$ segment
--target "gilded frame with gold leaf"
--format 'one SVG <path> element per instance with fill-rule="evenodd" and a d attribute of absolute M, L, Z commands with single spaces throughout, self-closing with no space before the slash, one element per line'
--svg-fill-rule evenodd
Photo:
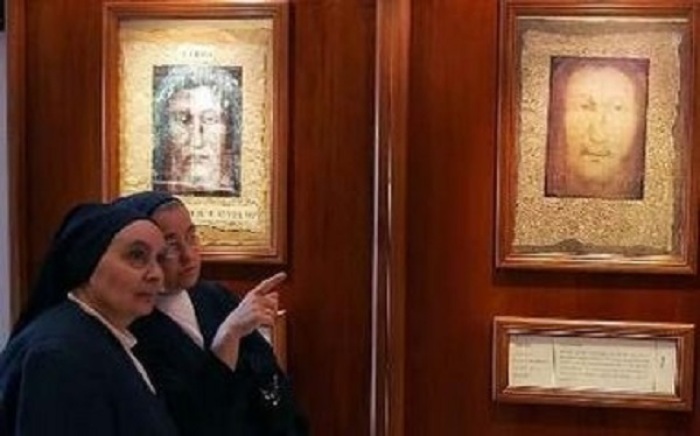
<path fill-rule="evenodd" d="M 199 233 L 204 260 L 255 263 L 283 263 L 286 256 L 287 77 L 288 59 L 288 4 L 284 2 L 137 2 L 115 1 L 104 5 L 104 170 L 103 193 L 107 199 L 144 190 L 163 190 L 178 196 L 190 210 Z"/>
<path fill-rule="evenodd" d="M 501 0 L 500 9 L 500 38 L 496 266 L 502 268 L 559 269 L 693 274 L 696 270 L 696 154 L 692 148 L 694 112 L 695 17 L 696 7 L 690 2 L 639 3 L 582 5 L 574 1 Z"/>

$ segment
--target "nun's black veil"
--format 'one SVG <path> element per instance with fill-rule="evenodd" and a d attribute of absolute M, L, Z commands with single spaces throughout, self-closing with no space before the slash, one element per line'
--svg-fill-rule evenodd
<path fill-rule="evenodd" d="M 43 312 L 62 302 L 70 291 L 87 282 L 116 234 L 122 229 L 136 220 L 149 219 L 148 215 L 133 208 L 119 206 L 115 204 L 85 203 L 76 206 L 68 212 L 54 236 L 49 249 L 42 264 L 27 305 L 12 329 L 11 338 L 17 335 Z"/>

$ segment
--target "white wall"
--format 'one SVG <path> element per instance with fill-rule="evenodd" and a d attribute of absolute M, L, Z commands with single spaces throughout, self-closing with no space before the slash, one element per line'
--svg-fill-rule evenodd
<path fill-rule="evenodd" d="M 10 328 L 10 292 L 9 243 L 8 212 L 9 208 L 8 201 L 8 160 L 7 137 L 7 41 L 5 32 L 0 32 L 0 348 L 4 347 Z"/>

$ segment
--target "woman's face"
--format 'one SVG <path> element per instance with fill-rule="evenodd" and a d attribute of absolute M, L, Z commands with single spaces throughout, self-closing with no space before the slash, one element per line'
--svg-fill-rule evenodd
<path fill-rule="evenodd" d="M 116 326 L 124 328 L 138 317 L 149 314 L 154 308 L 156 296 L 163 287 L 163 272 L 160 265 L 165 254 L 165 243 L 161 232 L 156 225 L 149 221 L 141 220 L 132 223 L 118 232 L 103 255 L 86 285 L 78 291 L 83 299 Z"/>
<path fill-rule="evenodd" d="M 196 228 L 192 221 L 188 210 L 182 205 L 168 205 L 163 209 L 156 212 L 151 216 L 161 229 L 168 247 L 168 255 L 166 261 L 162 264 L 165 277 L 165 291 L 178 291 L 188 289 L 195 285 L 199 277 L 201 265 L 201 259 Z"/>

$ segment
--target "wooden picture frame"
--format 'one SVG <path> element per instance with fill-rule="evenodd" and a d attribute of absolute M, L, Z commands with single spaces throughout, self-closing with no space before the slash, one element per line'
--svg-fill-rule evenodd
<path fill-rule="evenodd" d="M 691 411 L 693 403 L 694 344 L 694 325 L 688 324 L 596 321 L 496 316 L 493 325 L 493 400 L 506 403 L 554 404 L 581 406 L 637 408 L 677 411 Z"/>
<path fill-rule="evenodd" d="M 497 268 L 559 269 L 690 274 L 696 273 L 697 217 L 697 153 L 693 151 L 693 127 L 697 112 L 697 99 L 692 98 L 695 87 L 695 5 L 689 1 L 656 1 L 584 4 L 576 1 L 502 0 L 500 4 L 500 37 L 496 259 Z"/>
<path fill-rule="evenodd" d="M 286 259 L 287 217 L 286 202 L 288 90 L 288 4 L 284 2 L 235 3 L 223 2 L 138 2 L 117 1 L 104 4 L 103 96 L 104 162 L 103 196 L 108 199 L 144 190 L 162 190 L 174 194 L 187 206 L 198 229 L 203 260 L 208 261 L 231 261 L 249 263 L 284 263 Z"/>

